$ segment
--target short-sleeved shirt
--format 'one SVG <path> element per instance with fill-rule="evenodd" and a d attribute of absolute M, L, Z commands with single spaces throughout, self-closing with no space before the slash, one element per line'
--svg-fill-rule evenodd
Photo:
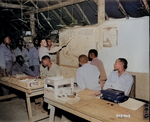
<path fill-rule="evenodd" d="M 99 68 L 100 74 L 100 80 L 106 80 L 107 78 L 106 73 L 104 67 L 104 66 L 101 60 L 97 58 L 94 58 L 91 62 L 91 64 L 97 66 L 98 70 Z"/>
<path fill-rule="evenodd" d="M 46 47 L 41 46 L 39 49 L 39 58 L 41 62 L 42 58 L 42 57 L 46 55 L 49 56 L 49 53 L 55 53 L 59 51 L 62 47 L 61 46 L 52 48 L 50 50 Z"/>
<path fill-rule="evenodd" d="M 22 52 L 18 47 L 14 50 L 14 54 L 16 58 L 17 56 L 21 55 L 23 57 L 26 65 L 29 66 L 29 60 L 30 56 L 29 58 L 29 53 L 27 49 L 26 48 L 22 48 Z M 15 59 L 13 60 L 16 61 Z"/>
<path fill-rule="evenodd" d="M 12 54 L 11 50 L 2 43 L 0 46 L 0 67 L 1 69 L 5 69 L 10 70 L 12 67 L 13 58 L 13 54 Z"/>
<path fill-rule="evenodd" d="M 60 67 L 56 64 L 52 63 L 52 65 L 50 69 L 48 71 L 48 67 L 46 67 L 44 68 L 41 63 L 40 67 L 40 74 L 41 76 L 50 77 L 61 76 L 62 74 Z"/>
<path fill-rule="evenodd" d="M 118 73 L 118 71 L 113 71 L 110 75 L 105 84 L 103 88 L 104 89 L 110 88 L 118 90 L 124 91 L 126 96 L 128 96 L 131 90 L 132 85 L 133 83 L 133 79 L 132 75 L 130 75 L 126 70 L 119 78 Z"/>
<path fill-rule="evenodd" d="M 30 76 L 36 76 L 32 70 L 30 69 L 29 68 L 25 63 L 21 66 L 22 65 L 18 65 L 20 64 L 16 62 L 14 66 L 12 68 L 12 75 L 21 74 L 25 73 L 26 74 Z"/>
<path fill-rule="evenodd" d="M 29 50 L 29 58 L 30 56 L 29 62 L 29 66 L 39 65 L 39 58 L 38 49 L 34 48 L 36 47 L 31 47 Z"/>
<path fill-rule="evenodd" d="M 88 89 L 92 90 L 97 91 L 101 90 L 101 87 L 99 83 L 99 79 L 100 73 L 97 67 L 93 65 L 89 64 L 86 64 L 82 65 L 82 67 L 78 68 L 76 76 L 77 83 L 80 88 L 83 89 L 87 88 Z"/>

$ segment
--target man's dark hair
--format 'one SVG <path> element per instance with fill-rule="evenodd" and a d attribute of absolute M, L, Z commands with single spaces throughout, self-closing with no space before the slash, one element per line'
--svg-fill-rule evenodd
<path fill-rule="evenodd" d="M 39 39 L 38 38 L 34 38 L 33 40 L 33 44 L 35 44 L 35 41 Z"/>
<path fill-rule="evenodd" d="M 128 62 L 127 61 L 125 58 L 118 58 L 118 60 L 124 64 L 124 69 L 127 69 Z"/>
<path fill-rule="evenodd" d="M 20 64 L 22 66 L 24 64 L 24 60 L 23 56 L 19 55 L 16 57 L 16 62 Z"/>
<path fill-rule="evenodd" d="M 94 53 L 95 57 L 99 56 L 98 55 L 98 54 L 97 50 L 93 49 L 89 50 L 89 53 L 88 54 Z"/>
<path fill-rule="evenodd" d="M 50 56 L 46 55 L 42 57 L 42 60 L 47 59 L 51 60 L 50 59 Z"/>
<path fill-rule="evenodd" d="M 7 37 L 11 38 L 10 37 L 9 35 L 4 35 L 3 34 L 2 39 L 3 44 L 6 37 Z"/>
<path fill-rule="evenodd" d="M 23 61 L 23 56 L 19 55 L 16 57 L 16 62 L 19 62 L 20 61 L 20 57 Z"/>
<path fill-rule="evenodd" d="M 40 38 L 40 42 L 41 44 L 42 40 L 47 40 L 44 38 Z"/>
<path fill-rule="evenodd" d="M 47 40 L 45 41 L 51 40 L 51 41 L 53 40 L 49 37 L 45 39 Z"/>

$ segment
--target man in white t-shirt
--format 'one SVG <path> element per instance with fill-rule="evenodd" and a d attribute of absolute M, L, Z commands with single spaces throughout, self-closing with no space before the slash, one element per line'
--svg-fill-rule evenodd
<path fill-rule="evenodd" d="M 49 50 L 46 46 L 47 46 L 47 43 L 45 39 L 41 39 L 41 42 L 40 43 L 41 47 L 39 49 L 39 58 L 41 62 L 42 60 L 41 61 L 42 57 L 46 55 L 49 56 L 50 53 L 55 53 L 59 51 L 62 47 L 61 46 L 53 48 Z"/>

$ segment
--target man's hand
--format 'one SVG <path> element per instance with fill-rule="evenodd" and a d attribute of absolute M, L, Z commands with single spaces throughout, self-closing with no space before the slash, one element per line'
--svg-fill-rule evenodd
<path fill-rule="evenodd" d="M 101 90 L 95 93 L 96 96 L 101 95 Z"/>
<path fill-rule="evenodd" d="M 3 70 L 3 76 L 6 77 L 7 75 L 6 70 Z"/>

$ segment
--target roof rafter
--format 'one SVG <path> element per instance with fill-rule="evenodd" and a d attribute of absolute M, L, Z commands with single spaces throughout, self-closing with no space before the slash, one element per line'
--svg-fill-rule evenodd
<path fill-rule="evenodd" d="M 90 24 L 91 24 L 87 17 L 79 5 L 80 4 L 76 4 L 76 5 L 82 14 L 84 18 L 90 26 Z"/>
<path fill-rule="evenodd" d="M 121 12 L 126 18 L 127 19 L 129 19 L 129 15 L 127 14 L 120 1 L 121 0 L 116 0 L 117 4 L 118 2 L 119 7 L 118 8 Z"/>
<path fill-rule="evenodd" d="M 22 24 L 28 28 L 29 31 L 31 29 L 27 26 L 28 25 L 24 23 Z M 23 5 L 22 4 L 19 0 L 17 0 L 19 4 Z M 28 19 L 26 17 L 23 18 Z M 37 30 L 36 26 L 35 29 L 36 30 Z M 9 1 L 10 3 L 10 0 Z M 13 12 L 13 14 L 14 14 L 14 13 Z"/>
<path fill-rule="evenodd" d="M 54 29 L 50 22 L 49 22 L 45 16 L 41 11 L 40 13 L 42 16 L 46 21 L 51 28 Z M 34 5 L 36 9 L 39 9 L 39 7 L 35 4 L 33 0 L 30 0 L 30 2 Z M 30 14 L 31 14 L 31 13 L 30 12 Z"/>
<path fill-rule="evenodd" d="M 69 16 L 71 18 L 72 22 L 74 22 L 76 25 L 78 22 L 71 14 L 66 7 L 63 7 L 63 8 Z M 60 4 L 60 0 L 56 0 L 59 2 Z"/>
<path fill-rule="evenodd" d="M 38 12 L 37 10 L 33 10 L 25 12 L 24 14 L 27 15 L 33 13 L 37 13 L 46 11 L 55 9 L 59 8 L 70 5 L 75 4 L 86 1 L 88 0 L 77 0 L 69 1 L 71 0 L 64 2 L 51 6 L 39 9 L 38 8 Z"/>
<path fill-rule="evenodd" d="M 62 19 L 57 13 L 55 10 L 52 10 L 53 12 L 61 22 L 63 25 L 66 25 L 64 21 Z M 43 1 L 45 2 L 48 7 L 49 5 L 46 0 Z"/>
<path fill-rule="evenodd" d="M 5 3 L 0 1 L 0 7 L 5 8 L 9 8 L 18 9 L 22 9 L 20 8 L 25 9 L 29 9 L 30 10 L 35 8 L 33 7 L 23 5 L 13 4 L 9 3 Z"/>

